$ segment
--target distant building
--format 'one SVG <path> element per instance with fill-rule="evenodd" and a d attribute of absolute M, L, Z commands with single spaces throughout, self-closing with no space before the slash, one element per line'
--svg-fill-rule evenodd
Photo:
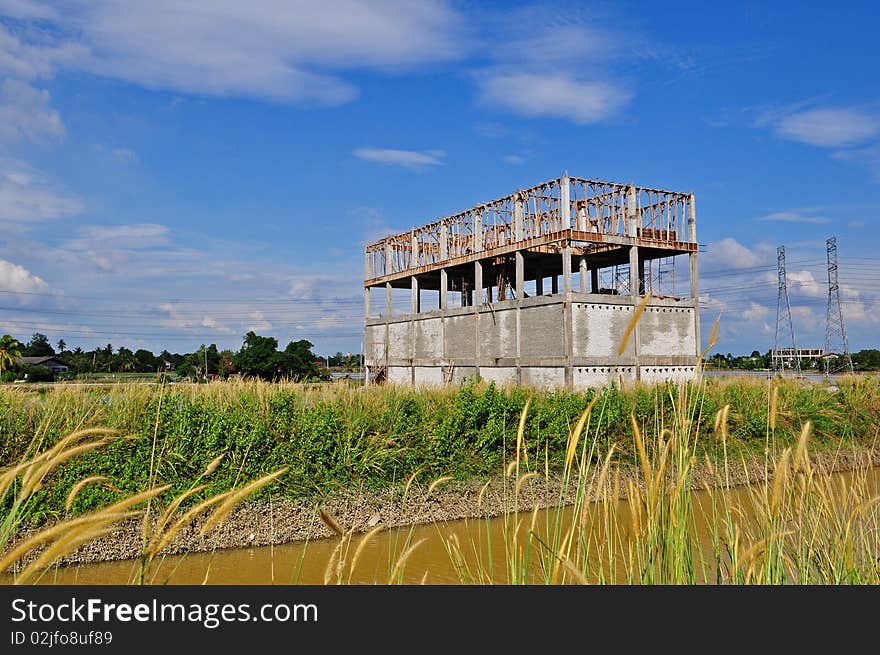
<path fill-rule="evenodd" d="M 56 374 L 68 371 L 68 366 L 54 356 L 37 356 L 33 357 L 26 357 L 16 358 L 15 363 L 19 365 L 41 366 L 47 368 L 54 374 Z"/>
<path fill-rule="evenodd" d="M 823 348 L 782 348 L 771 350 L 771 358 L 774 368 L 791 367 L 796 359 L 799 361 L 818 359 L 825 357 L 826 355 Z"/>

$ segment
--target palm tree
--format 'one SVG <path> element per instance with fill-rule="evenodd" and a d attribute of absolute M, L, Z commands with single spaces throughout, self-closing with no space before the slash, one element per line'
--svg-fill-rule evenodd
<path fill-rule="evenodd" d="M 2 374 L 7 367 L 13 365 L 16 359 L 21 358 L 21 350 L 22 344 L 10 335 L 7 334 L 0 337 L 0 374 Z"/>
<path fill-rule="evenodd" d="M 66 345 L 67 345 L 64 339 L 59 339 L 57 343 L 59 354 L 63 354 L 64 353 L 66 349 Z"/>

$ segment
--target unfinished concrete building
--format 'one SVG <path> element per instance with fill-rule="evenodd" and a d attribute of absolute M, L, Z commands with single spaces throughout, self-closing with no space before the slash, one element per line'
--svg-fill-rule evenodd
<path fill-rule="evenodd" d="M 700 344 L 695 207 L 693 194 L 571 177 L 564 176 L 367 245 L 365 263 L 365 359 L 367 383 L 444 384 L 479 375 L 483 380 L 543 387 L 600 387 L 610 382 L 680 380 L 693 376 Z M 634 314 L 646 294 L 651 296 L 622 353 L 618 349 Z M 676 262 L 682 254 L 689 261 L 676 272 Z M 688 292 L 676 296 L 676 284 Z"/>

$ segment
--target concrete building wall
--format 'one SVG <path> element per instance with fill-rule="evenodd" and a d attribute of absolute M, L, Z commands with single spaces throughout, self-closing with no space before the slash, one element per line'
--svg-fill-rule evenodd
<path fill-rule="evenodd" d="M 525 386 L 530 386 L 538 388 L 548 388 L 561 387 L 565 385 L 565 367 L 522 367 L 520 372 L 521 384 Z"/>
<path fill-rule="evenodd" d="M 438 366 L 434 367 L 424 367 L 418 366 L 414 368 L 415 384 L 418 385 L 427 385 L 431 386 L 443 384 L 443 374 L 442 367 Z"/>
<path fill-rule="evenodd" d="M 632 317 L 634 309 L 633 304 L 626 302 L 598 302 L 590 303 L 574 302 L 572 306 L 573 357 L 617 357 L 618 348 Z M 623 356 L 630 357 L 634 356 L 634 340 L 630 338 Z"/>
<path fill-rule="evenodd" d="M 445 359 L 451 359 L 467 358 L 473 360 L 476 356 L 475 342 L 476 344 L 475 317 L 473 313 L 446 318 L 445 331 Z"/>
<path fill-rule="evenodd" d="M 565 355 L 565 339 L 561 338 L 564 332 L 564 320 L 562 303 L 553 305 L 525 307 L 520 312 L 520 356 L 524 358 L 560 357 Z"/>
<path fill-rule="evenodd" d="M 506 309 L 499 308 L 494 310 L 488 309 L 482 312 L 480 318 L 480 353 L 481 359 L 492 359 L 516 356 L 517 331 L 516 326 L 516 310 L 512 308 Z"/>
<path fill-rule="evenodd" d="M 421 318 L 415 321 L 415 359 L 434 359 L 438 360 L 443 358 L 442 323 L 443 318 L 439 317 Z"/>
<path fill-rule="evenodd" d="M 573 382 L 573 386 L 578 388 L 599 387 L 607 386 L 613 382 L 619 384 L 632 383 L 635 379 L 636 372 L 634 366 L 592 366 L 588 367 L 575 367 L 572 372 Z"/>
<path fill-rule="evenodd" d="M 696 351 L 694 309 L 690 307 L 660 306 L 647 306 L 639 320 L 640 344 L 640 356 L 668 356 L 672 355 L 685 356 L 694 355 Z"/>
<path fill-rule="evenodd" d="M 691 366 L 642 366 L 640 372 L 640 377 L 642 382 L 649 384 L 666 381 L 678 382 L 682 382 L 693 379 L 695 372 L 695 367 Z"/>
<path fill-rule="evenodd" d="M 455 308 L 442 312 L 436 310 L 423 314 L 394 316 L 389 320 L 369 319 L 365 335 L 366 366 L 374 373 L 384 369 L 387 381 L 401 384 L 440 385 L 450 381 L 456 383 L 479 373 L 483 379 L 501 384 L 514 383 L 537 387 L 562 387 L 568 382 L 574 387 L 593 387 L 636 380 L 637 375 L 644 382 L 691 379 L 696 361 L 694 302 L 654 299 L 644 312 L 622 355 L 617 352 L 635 310 L 631 297 L 570 293 L 571 324 L 567 335 L 565 296 L 557 295 L 506 301 L 476 308 Z M 570 358 L 566 347 L 571 340 Z"/>
<path fill-rule="evenodd" d="M 480 367 L 480 377 L 487 382 L 494 382 L 501 385 L 508 383 L 516 383 L 517 374 L 515 367 Z"/>

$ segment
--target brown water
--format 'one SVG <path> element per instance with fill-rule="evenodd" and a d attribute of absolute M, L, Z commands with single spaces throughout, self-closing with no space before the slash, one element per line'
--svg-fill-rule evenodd
<path fill-rule="evenodd" d="M 468 581 L 453 564 L 447 544 L 457 538 L 471 571 L 481 570 L 496 583 L 510 583 L 507 573 L 508 544 L 516 522 L 511 518 L 461 520 L 385 530 L 366 542 L 353 571 L 350 564 L 363 536 L 358 534 L 352 538 L 342 571 L 342 582 L 356 584 L 386 584 L 397 561 L 408 545 L 423 540 L 411 553 L 399 579 L 405 584 L 457 584 L 473 580 L 488 581 L 475 575 Z M 328 565 L 340 542 L 338 538 L 263 547 L 220 550 L 167 557 L 149 572 L 147 582 L 155 584 L 324 584 Z M 127 560 L 60 567 L 47 573 L 39 582 L 47 584 L 127 584 L 135 580 L 139 563 Z M 695 525 L 694 533 L 704 554 L 712 553 L 710 519 L 712 497 L 705 490 L 693 493 Z M 571 520 L 572 508 L 539 510 L 535 517 L 535 532 L 547 543 L 557 519 L 566 529 Z M 740 486 L 727 492 L 729 505 L 741 507 L 747 514 L 751 505 L 749 494 L 755 490 Z M 620 500 L 614 513 L 624 534 L 630 522 L 629 504 Z M 518 542 L 524 554 L 528 528 L 532 523 L 532 512 L 520 512 L 521 523 Z M 544 579 L 537 550 L 546 550 L 532 540 L 531 569 L 537 581 Z M 865 482 L 872 495 L 880 491 L 880 467 L 869 470 Z M 846 485 L 853 483 L 854 473 L 835 473 L 836 482 Z M 625 571 L 617 567 L 618 582 L 625 582 Z M 602 525 L 593 525 L 597 535 L 602 533 Z M 338 581 L 334 572 L 329 582 Z"/>

